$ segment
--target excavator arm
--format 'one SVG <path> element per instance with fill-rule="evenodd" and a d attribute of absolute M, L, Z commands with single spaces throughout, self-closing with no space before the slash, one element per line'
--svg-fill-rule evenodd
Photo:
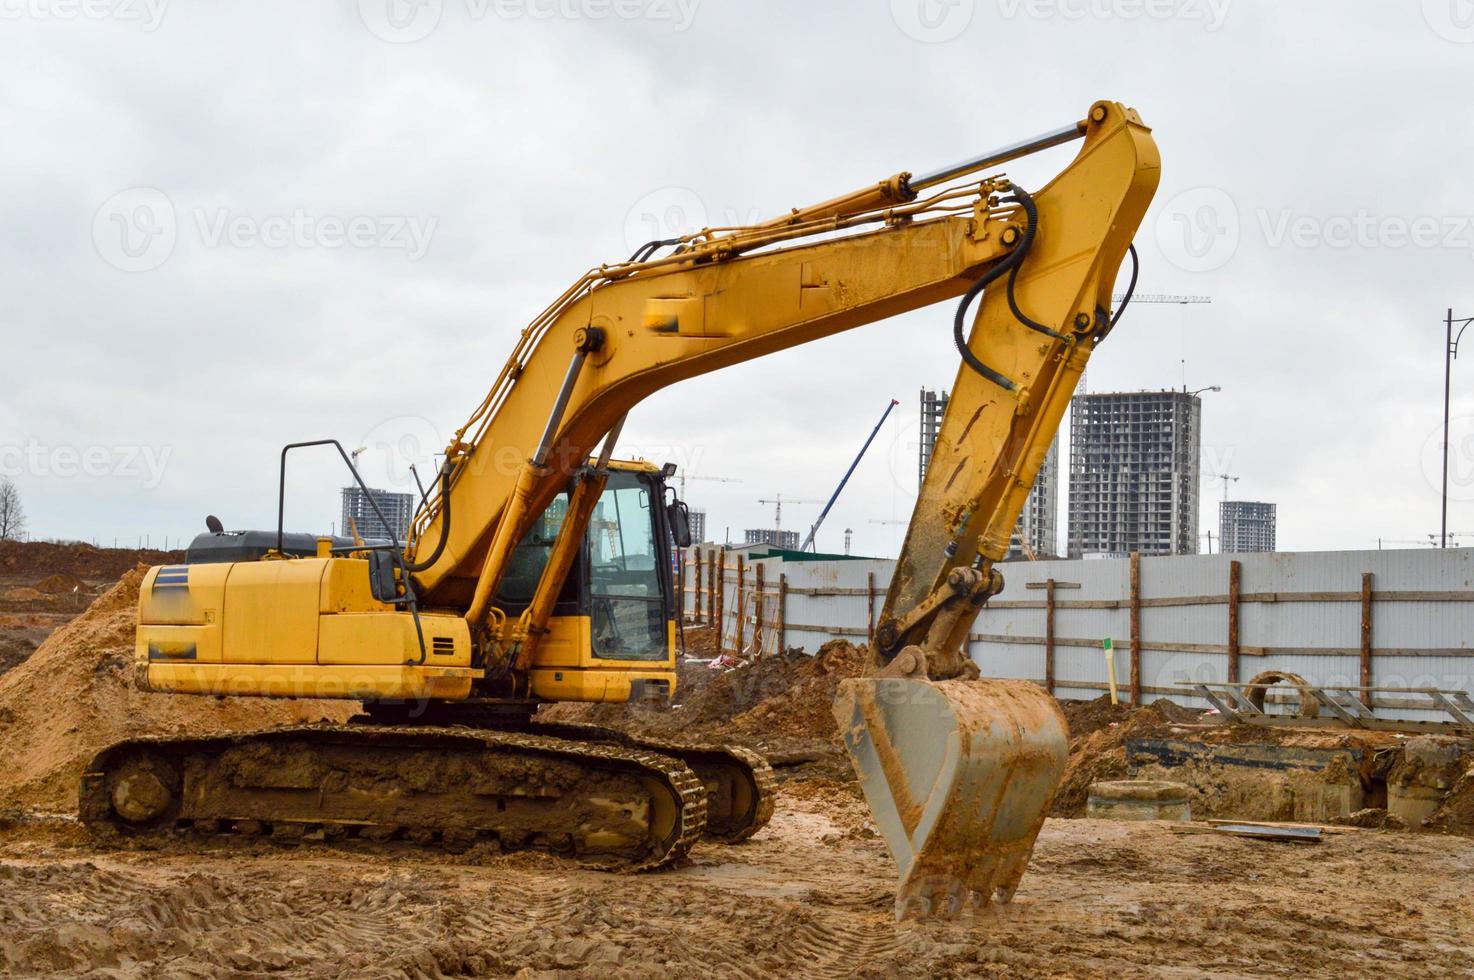
<path fill-rule="evenodd" d="M 915 647 L 936 677 L 954 676 L 965 668 L 958 651 L 972 612 L 1000 586 L 991 566 L 1007 549 L 1009 534 L 1087 358 L 1111 327 L 1110 292 L 1158 178 L 1156 146 L 1135 112 L 1117 103 L 1099 102 L 1076 124 L 919 178 L 907 173 L 753 227 L 714 229 L 641 249 L 630 261 L 589 271 L 528 327 L 490 393 L 447 448 L 441 491 L 417 525 L 411 564 L 425 605 L 461 610 L 485 644 L 522 649 L 521 663 L 541 629 L 600 485 L 598 472 L 586 472 L 533 606 L 517 622 L 504 622 L 492 604 L 514 545 L 636 403 L 670 384 L 944 300 L 968 298 L 955 317 L 963 364 L 881 620 L 876 654 L 887 664 Z M 1084 140 L 1075 159 L 1049 184 L 1030 196 L 1001 176 L 976 176 L 1020 156 L 1076 139 Z M 982 297 L 970 325 L 963 321 L 979 291 Z"/>
<path fill-rule="evenodd" d="M 983 681 L 965 650 L 967 632 L 985 601 L 1003 587 L 998 562 L 1086 362 L 1120 315 L 1110 305 L 1114 282 L 1159 180 L 1159 158 L 1150 133 L 1132 109 L 1099 101 L 1081 122 L 920 178 L 907 173 L 762 224 L 649 243 L 626 262 L 590 271 L 528 327 L 490 394 L 448 447 L 441 494 L 417 528 L 413 567 L 428 605 L 462 612 L 483 658 L 517 676 L 529 665 L 604 484 L 604 468 L 626 414 L 647 395 L 682 380 L 947 299 L 959 300 L 952 324 L 961 364 L 876 632 L 873 675 L 843 683 L 833 710 L 871 809 L 900 871 L 896 916 L 953 916 L 969 905 L 1012 898 L 1065 766 L 1068 738 L 1063 717 L 1050 695 L 1027 681 Z M 532 602 L 515 621 L 502 614 L 494 600 L 515 545 L 551 500 L 574 485 L 563 524 Z M 1033 195 L 999 175 L 979 174 L 1025 154 L 1082 138 L 1075 160 Z M 600 464 L 585 463 L 603 438 Z"/>

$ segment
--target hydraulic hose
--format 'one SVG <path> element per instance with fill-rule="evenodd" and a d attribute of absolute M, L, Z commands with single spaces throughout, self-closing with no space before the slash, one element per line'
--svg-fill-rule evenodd
<path fill-rule="evenodd" d="M 442 555 L 447 545 L 451 521 L 451 500 L 450 496 L 451 462 L 447 459 L 441 469 L 441 528 L 439 538 L 433 551 L 425 560 L 411 563 L 406 561 L 405 567 L 408 572 L 413 573 L 425 571 L 434 565 Z"/>
<path fill-rule="evenodd" d="M 1128 253 L 1132 261 L 1132 270 L 1127 289 L 1120 304 L 1109 321 L 1106 333 L 1115 326 L 1130 303 L 1136 290 L 1140 265 L 1138 253 L 1133 243 L 1128 246 Z"/>
<path fill-rule="evenodd" d="M 1022 206 L 1029 220 L 1019 244 L 1005 259 L 983 274 L 963 295 L 954 316 L 953 332 L 955 344 L 963 360 L 972 370 L 1006 390 L 1016 390 L 1016 384 L 1000 373 L 987 366 L 971 351 L 966 339 L 966 314 L 971 304 L 984 289 L 1006 273 L 1011 274 L 1020 265 L 1033 243 L 1037 230 L 1037 209 L 1030 196 L 1015 184 L 1009 183 L 1012 196 L 1006 199 Z M 1013 301 L 1010 288 L 1010 306 L 1017 318 L 1026 323 Z"/>

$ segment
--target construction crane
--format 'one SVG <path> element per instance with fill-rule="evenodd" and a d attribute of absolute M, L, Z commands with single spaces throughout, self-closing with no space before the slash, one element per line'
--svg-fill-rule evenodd
<path fill-rule="evenodd" d="M 823 501 L 798 498 L 784 498 L 780 492 L 772 498 L 761 498 L 757 501 L 761 504 L 772 504 L 775 508 L 774 526 L 775 540 L 781 531 L 781 512 L 783 503 L 805 505 L 819 504 Z"/>
<path fill-rule="evenodd" d="M 1214 474 L 1212 478 L 1223 482 L 1223 501 L 1227 502 L 1228 498 L 1229 482 L 1238 482 L 1241 478 L 1225 474 Z"/>
<path fill-rule="evenodd" d="M 158 696 L 336 698 L 363 705 L 357 722 L 131 738 L 106 746 L 81 768 L 77 812 L 90 832 L 107 841 L 173 849 L 226 836 L 321 840 L 330 846 L 396 839 L 407 847 L 537 849 L 604 869 L 647 870 L 677 863 L 704 837 L 735 844 L 761 829 L 773 813 L 775 778 L 766 760 L 748 750 L 548 721 L 538 710 L 551 703 L 668 700 L 677 682 L 678 598 L 667 549 L 690 546 L 689 514 L 674 493 L 675 467 L 613 458 L 627 415 L 650 395 L 683 381 L 947 301 L 960 367 L 875 630 L 867 671 L 840 683 L 832 712 L 877 827 L 898 867 L 897 917 L 955 917 L 971 905 L 1012 899 L 1069 759 L 1066 723 L 1055 699 L 1033 681 L 984 679 L 964 647 L 983 605 L 1004 588 L 999 563 L 1085 364 L 1114 330 L 1125 305 L 1109 298 L 1160 180 L 1160 158 L 1150 130 L 1132 108 L 1102 100 L 1060 128 L 931 172 L 909 169 L 765 222 L 649 242 L 628 259 L 588 270 L 533 319 L 465 423 L 453 435 L 408 539 L 364 543 L 288 532 L 281 502 L 274 530 L 201 533 L 181 564 L 151 568 L 139 583 L 135 682 Z M 1033 194 L 998 173 L 1003 164 L 1079 140 L 1079 154 Z M 438 376 L 464 349 L 429 350 L 423 330 L 402 382 Z M 324 438 L 282 447 L 278 483 L 284 489 L 289 453 L 312 448 L 335 452 L 361 490 L 368 490 L 342 443 Z M 373 391 L 403 412 L 403 385 Z"/>
<path fill-rule="evenodd" d="M 715 476 L 687 475 L 683 470 L 678 475 L 678 481 L 680 489 L 680 495 L 683 499 L 686 495 L 685 490 L 687 480 L 725 483 L 740 483 L 745 482 L 740 478 L 732 478 Z"/>
<path fill-rule="evenodd" d="M 891 399 L 880 419 L 862 446 L 811 528 L 807 537 L 801 545 L 799 551 L 808 551 L 813 545 L 816 534 L 829 512 L 891 412 L 899 403 L 896 399 Z"/>

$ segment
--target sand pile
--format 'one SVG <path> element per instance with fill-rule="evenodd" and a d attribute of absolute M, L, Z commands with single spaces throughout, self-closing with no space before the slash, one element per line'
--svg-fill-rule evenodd
<path fill-rule="evenodd" d="M 75 806 L 78 778 L 86 762 L 101 748 L 123 738 L 149 734 L 172 734 L 218 730 L 241 730 L 329 718 L 341 721 L 357 711 L 357 702 L 294 701 L 156 694 L 137 690 L 132 683 L 136 606 L 143 569 L 130 572 L 75 620 L 55 632 L 22 664 L 0 676 L 0 774 L 0 806 L 69 810 Z"/>

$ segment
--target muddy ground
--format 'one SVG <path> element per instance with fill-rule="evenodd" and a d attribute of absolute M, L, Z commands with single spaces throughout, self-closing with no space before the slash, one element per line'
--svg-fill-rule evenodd
<path fill-rule="evenodd" d="M 1055 977 L 1469 977 L 1474 967 L 1474 840 L 1358 830 L 1334 834 L 1318 845 L 1279 844 L 1173 831 L 1169 825 L 1050 819 L 1015 902 L 953 924 L 896 925 L 890 915 L 893 869 L 881 843 L 869 835 L 864 807 L 844 784 L 787 783 L 773 824 L 742 846 L 700 846 L 686 865 L 660 873 L 621 875 L 575 870 L 538 855 L 408 856 L 262 844 L 197 856 L 98 850 L 71 825 L 28 825 L 0 833 L 0 968 L 20 976 L 52 971 L 116 977 L 568 976 L 605 978 L 666 976 Z"/>
<path fill-rule="evenodd" d="M 775 658 L 731 673 L 683 663 L 677 706 L 664 709 L 560 706 L 555 712 L 652 732 L 706 736 L 760 747 L 780 764 L 780 800 L 773 823 L 742 846 L 701 845 L 685 863 L 664 872 L 633 875 L 580 870 L 547 855 L 476 850 L 456 857 L 394 845 L 335 851 L 316 844 L 223 843 L 205 852 L 112 850 L 93 843 L 71 816 L 80 769 L 98 748 L 128 734 L 269 726 L 335 716 L 348 705 L 146 695 L 130 686 L 136 573 L 129 573 L 0 680 L 0 974 L 24 976 L 52 973 L 113 977 L 761 976 L 1230 977 L 1474 976 L 1474 838 L 1332 827 L 1319 845 L 1283 845 L 1167 826 L 1051 818 L 1014 904 L 954 923 L 895 924 L 891 911 L 895 871 L 837 746 L 827 707 L 840 680 L 859 671 L 864 652 L 840 643 L 813 657 Z M 1066 705 L 1073 733 L 1071 768 L 1057 813 L 1075 812 L 1088 779 L 1115 775 L 1128 734 L 1184 731 L 1202 720 L 1166 705 L 1130 710 L 1103 702 Z M 1227 729 L 1198 733 L 1206 739 L 1250 737 Z M 692 653 L 704 652 L 710 638 L 692 630 Z M 1474 784 L 1460 803 L 1474 817 Z"/>

